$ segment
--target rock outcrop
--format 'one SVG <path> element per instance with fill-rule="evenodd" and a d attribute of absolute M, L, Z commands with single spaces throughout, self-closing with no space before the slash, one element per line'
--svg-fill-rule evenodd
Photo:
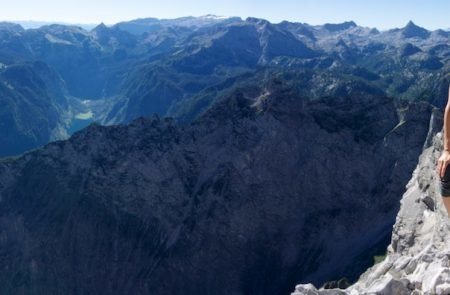
<path fill-rule="evenodd" d="M 293 294 L 306 294 L 310 295 L 325 294 L 349 294 L 353 295 L 370 294 L 393 294 L 397 295 L 408 294 L 450 294 L 450 219 L 447 214 L 439 193 L 439 178 L 436 172 L 437 161 L 442 151 L 442 131 L 434 132 L 438 126 L 442 127 L 442 120 L 434 116 L 429 134 L 430 136 L 421 155 L 401 201 L 401 207 L 393 227 L 391 242 L 387 249 L 387 255 L 383 261 L 375 265 L 362 274 L 356 283 L 345 289 L 336 288 L 332 289 L 317 288 L 312 284 L 299 284 Z"/>
<path fill-rule="evenodd" d="M 300 280 L 322 283 L 342 275 L 355 279 L 372 264 L 372 256 L 387 245 L 399 206 L 399 199 L 408 181 L 427 138 L 432 106 L 423 102 L 406 103 L 387 97 L 361 93 L 350 97 L 328 97 L 311 102 L 288 91 L 275 82 L 266 91 L 250 98 L 239 91 L 219 103 L 190 125 L 181 128 L 169 119 L 139 119 L 128 125 L 104 127 L 93 125 L 64 141 L 55 142 L 21 157 L 0 162 L 0 285 L 5 294 L 289 294 Z"/>

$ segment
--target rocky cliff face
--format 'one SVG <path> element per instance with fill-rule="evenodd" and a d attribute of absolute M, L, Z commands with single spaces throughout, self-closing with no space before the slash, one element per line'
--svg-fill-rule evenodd
<path fill-rule="evenodd" d="M 387 249 L 387 256 L 383 261 L 375 265 L 362 274 L 357 282 L 346 289 L 317 289 L 311 284 L 303 284 L 296 286 L 296 290 L 293 294 L 396 294 L 450 294 L 450 219 L 447 214 L 439 193 L 439 180 L 436 170 L 437 161 L 442 151 L 442 130 L 437 129 L 442 127 L 442 114 L 436 112 L 431 121 L 430 135 L 410 180 L 406 186 L 406 191 L 403 195 L 400 208 L 393 228 L 391 242 Z"/>
<path fill-rule="evenodd" d="M 66 128 L 68 124 L 69 103 L 65 93 L 64 83 L 55 71 L 42 62 L 33 62 L 6 66 L 0 63 L 0 103 L 1 107 L 0 114 L 0 157 L 15 155 L 40 145 L 46 144 L 50 141 L 67 137 Z"/>
<path fill-rule="evenodd" d="M 238 92 L 218 104 L 193 123 L 183 128 L 166 119 L 140 119 L 127 126 L 102 127 L 94 124 L 66 141 L 59 141 L 15 159 L 0 161 L 0 283 L 4 294 L 258 294 L 288 294 L 300 280 L 318 284 L 345 276 L 354 279 L 371 264 L 372 256 L 386 246 L 399 206 L 399 200 L 427 140 L 432 106 L 422 102 L 406 103 L 382 96 L 360 95 L 345 98 L 329 97 L 311 102 L 286 90 L 275 82 L 269 88 L 253 96 Z"/>

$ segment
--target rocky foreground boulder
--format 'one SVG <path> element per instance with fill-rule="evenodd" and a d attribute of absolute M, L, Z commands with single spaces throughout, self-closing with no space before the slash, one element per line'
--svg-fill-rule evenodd
<path fill-rule="evenodd" d="M 356 283 L 345 289 L 336 288 L 332 289 L 317 288 L 312 284 L 301 284 L 296 286 L 295 295 L 305 294 L 309 295 L 326 294 L 330 295 L 347 294 L 355 295 L 368 294 L 404 295 L 408 294 L 450 294 L 450 219 L 447 214 L 439 193 L 439 178 L 436 172 L 437 161 L 442 151 L 442 130 L 433 136 L 431 140 L 420 156 L 419 161 L 407 186 L 401 201 L 401 207 L 393 227 L 391 242 L 387 249 L 387 255 L 383 261 L 375 265 L 362 274 Z M 434 126 L 438 126 L 437 121 Z"/>

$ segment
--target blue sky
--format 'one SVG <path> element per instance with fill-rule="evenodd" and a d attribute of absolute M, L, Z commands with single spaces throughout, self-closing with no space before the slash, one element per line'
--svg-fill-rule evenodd
<path fill-rule="evenodd" d="M 274 23 L 284 20 L 303 22 L 311 24 L 335 23 L 353 19 L 359 25 L 384 29 L 402 27 L 410 20 L 428 29 L 450 28 L 450 1 L 446 0 L 315 0 L 228 0 L 224 1 L 210 0 L 121 0 L 79 0 L 75 1 L 53 0 L 0 0 L 0 20 L 25 20 L 52 21 L 76 23 L 103 23 L 112 24 L 120 21 L 146 17 L 171 18 L 191 15 L 196 16 L 211 14 L 246 17 L 253 16 L 267 19 Z"/>

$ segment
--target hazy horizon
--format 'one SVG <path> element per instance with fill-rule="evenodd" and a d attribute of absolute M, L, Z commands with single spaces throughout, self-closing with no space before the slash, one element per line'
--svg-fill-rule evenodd
<path fill-rule="evenodd" d="M 200 0 L 193 3 L 179 0 L 166 1 L 158 0 L 142 2 L 137 0 L 121 1 L 111 1 L 101 0 L 93 2 L 88 0 L 68 1 L 45 0 L 38 2 L 27 0 L 18 0 L 13 3 L 9 1 L 0 0 L 2 7 L 0 14 L 0 20 L 12 22 L 37 22 L 93 25 L 103 23 L 110 25 L 118 22 L 150 17 L 161 19 L 172 19 L 187 16 L 197 17 L 209 14 L 223 16 L 254 17 L 266 19 L 273 23 L 284 21 L 307 23 L 311 25 L 319 25 L 327 23 L 340 23 L 351 20 L 362 26 L 384 30 L 403 27 L 409 20 L 429 30 L 450 28 L 450 21 L 446 13 L 450 10 L 450 2 L 439 0 L 425 2 L 417 0 L 401 0 L 395 1 L 381 0 L 375 1 L 343 0 L 338 2 L 330 0 L 288 0 L 281 2 L 277 2 L 265 0 L 258 1 L 252 0 L 243 1 L 231 0 L 225 3 L 215 0 Z"/>
<path fill-rule="evenodd" d="M 69 22 L 59 21 L 37 20 L 8 20 L 0 19 L 0 22 L 7 22 L 12 23 L 19 24 L 25 29 L 29 29 L 38 28 L 45 25 L 57 24 L 66 25 L 71 25 L 78 26 L 82 27 L 86 29 L 91 29 L 102 23 L 108 26 L 111 26 L 121 22 L 126 22 L 133 21 L 138 19 L 142 19 L 151 18 L 162 20 L 170 20 L 187 17 L 203 17 L 208 15 L 212 15 L 220 17 L 240 17 L 243 21 L 248 17 L 234 16 L 223 16 L 211 14 L 207 14 L 205 15 L 194 16 L 190 15 L 182 16 L 170 18 L 160 18 L 152 16 L 130 19 L 123 20 L 113 23 L 104 22 L 94 23 Z M 248 16 L 267 20 L 274 24 L 279 23 L 285 21 L 302 23 L 306 23 L 313 26 L 319 25 L 323 25 L 327 23 L 333 23 L 333 24 L 353 21 L 359 26 L 366 27 L 375 28 L 383 31 L 397 28 L 401 28 L 407 25 L 408 22 L 411 21 L 418 26 L 423 27 L 428 30 L 432 31 L 438 29 L 450 30 L 450 27 L 446 27 L 436 28 L 431 29 L 423 25 L 412 19 L 399 26 L 387 28 L 382 28 L 376 27 L 366 26 L 355 21 L 351 19 L 346 20 L 339 22 L 327 22 L 314 24 L 305 22 L 299 21 L 282 20 L 278 22 L 274 22 L 270 20 L 263 18 L 252 16 Z"/>

